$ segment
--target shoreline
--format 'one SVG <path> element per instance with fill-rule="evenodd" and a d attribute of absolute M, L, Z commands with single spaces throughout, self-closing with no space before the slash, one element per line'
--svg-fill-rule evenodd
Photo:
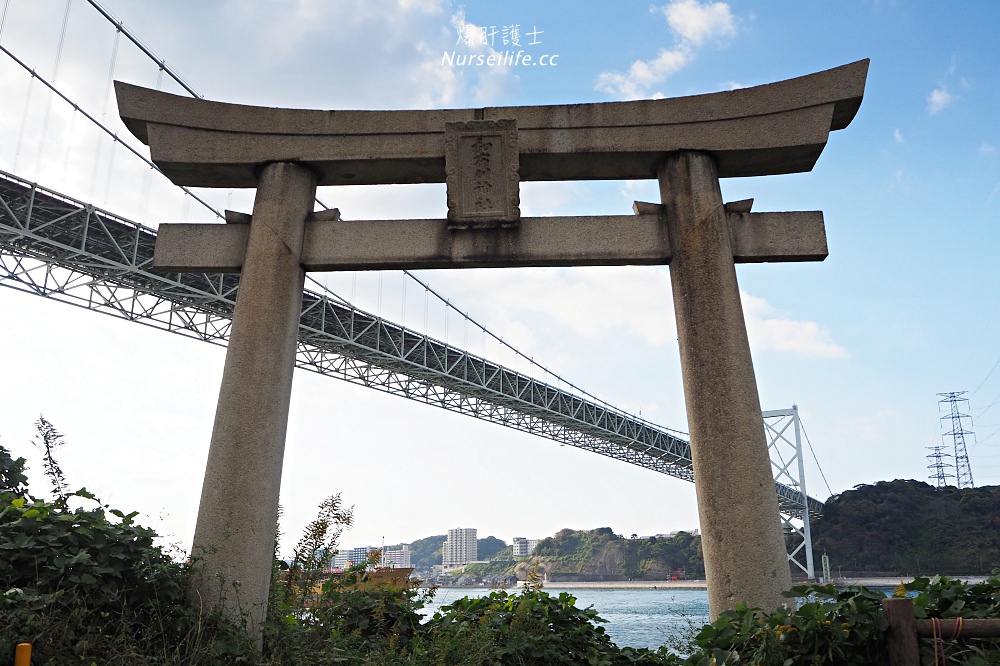
<path fill-rule="evenodd" d="M 542 590 L 549 588 L 558 589 L 707 589 L 707 584 L 705 580 L 692 579 L 673 581 L 669 580 L 655 581 L 599 581 L 577 582 L 554 582 L 542 581 Z M 459 587 L 441 586 L 440 589 L 454 590 L 489 589 L 478 586 L 463 586 Z M 505 589 L 512 590 L 517 589 L 524 585 L 524 581 L 519 581 L 517 586 L 511 586 Z"/>
<path fill-rule="evenodd" d="M 654 581 L 650 580 L 632 581 L 549 582 L 544 580 L 541 588 L 566 589 L 618 589 L 707 589 L 707 581 L 692 578 L 691 580 L 670 580 Z M 862 586 L 872 588 L 893 588 L 902 583 L 911 583 L 915 577 L 911 576 L 894 577 L 837 578 L 829 581 L 838 587 L 853 586 Z M 978 583 L 986 580 L 988 576 L 954 576 L 953 578 L 970 583 Z M 442 587 L 441 589 L 457 590 L 486 589 L 475 586 L 465 586 L 461 587 Z M 810 584 L 809 581 L 792 581 L 796 585 Z M 519 581 L 517 588 L 523 585 L 523 581 Z M 518 589 L 509 586 L 508 590 Z"/>
<path fill-rule="evenodd" d="M 617 581 L 555 582 L 543 581 L 543 588 L 570 589 L 707 589 L 707 581 L 697 579 L 690 579 L 688 580 L 665 580 L 655 581 L 651 580 L 631 581 Z"/>

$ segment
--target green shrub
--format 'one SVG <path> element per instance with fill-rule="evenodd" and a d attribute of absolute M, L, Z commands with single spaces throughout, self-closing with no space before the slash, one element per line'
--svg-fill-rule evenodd
<path fill-rule="evenodd" d="M 34 666 L 78 664 L 109 666 L 351 664 L 441 666 L 627 665 L 712 666 L 743 664 L 791 666 L 829 664 L 862 666 L 887 663 L 882 594 L 861 588 L 838 590 L 831 585 L 795 587 L 789 594 L 799 599 L 799 607 L 768 613 L 742 607 L 722 614 L 687 640 L 657 650 L 618 648 L 607 634 L 595 609 L 579 609 L 572 594 L 548 595 L 534 578 L 518 593 L 496 590 L 484 597 L 458 599 L 424 622 L 420 611 L 434 593 L 410 583 L 369 586 L 361 566 L 340 579 L 324 580 L 342 530 L 351 524 L 352 514 L 335 494 L 323 502 L 287 564 L 276 558 L 262 657 L 243 632 L 219 615 L 195 610 L 187 596 L 190 568 L 172 559 L 152 542 L 156 533 L 134 523 L 136 514 L 110 509 L 84 489 L 71 493 L 52 453 L 62 437 L 42 418 L 38 424 L 55 501 L 30 496 L 24 458 L 15 459 L 0 446 L 0 664 L 20 641 L 34 644 Z M 1000 574 L 973 585 L 945 577 L 919 578 L 897 590 L 913 596 L 917 618 L 1000 618 Z M 1000 663 L 1000 639 L 947 641 L 945 663 L 978 666 Z M 932 641 L 920 641 L 922 663 L 935 664 Z M 70 508 L 71 499 L 85 507 Z"/>
<path fill-rule="evenodd" d="M 580 609 L 575 604 L 576 599 L 566 591 L 552 597 L 536 585 L 526 585 L 518 594 L 496 589 L 485 597 L 460 599 L 443 608 L 428 621 L 425 628 L 423 648 L 429 663 L 469 666 L 506 665 L 540 666 L 549 665 L 575 665 L 608 666 L 616 664 L 644 664 L 667 663 L 665 654 L 616 646 L 599 623 L 604 622 L 593 608 Z"/>
<path fill-rule="evenodd" d="M 794 587 L 790 594 L 803 599 L 796 610 L 784 608 L 768 614 L 741 606 L 735 610 L 722 613 L 714 622 L 705 626 L 693 639 L 692 653 L 684 663 L 694 666 L 734 664 L 758 664 L 762 666 L 779 666 L 824 664 L 853 665 L 885 664 L 884 634 L 887 624 L 881 610 L 883 594 L 860 588 L 851 588 L 839 591 L 832 585 Z"/>
<path fill-rule="evenodd" d="M 917 578 L 902 587 L 910 594 L 916 593 L 914 600 L 914 616 L 919 619 L 933 618 L 950 619 L 960 617 L 967 619 L 1000 618 L 1000 574 L 995 570 L 992 577 L 981 583 L 969 583 L 942 576 Z M 957 640 L 944 642 L 945 664 L 966 664 L 970 666 L 986 666 L 992 664 L 1000 664 L 1000 639 L 970 639 L 961 637 Z M 935 663 L 933 639 L 921 639 L 919 644 L 923 663 Z"/>
<path fill-rule="evenodd" d="M 253 652 L 242 632 L 215 615 L 202 615 L 192 608 L 187 596 L 189 570 L 152 543 L 157 534 L 134 523 L 135 513 L 125 513 L 105 506 L 84 489 L 69 493 L 51 451 L 62 437 L 42 418 L 37 425 L 46 444 L 45 471 L 52 481 L 56 499 L 52 502 L 30 496 L 23 458 L 14 459 L 6 449 L 0 446 L 0 658 L 7 659 L 18 642 L 33 643 L 33 665 L 89 664 L 142 666 L 148 664 L 238 664 Z M 72 499 L 80 500 L 92 508 L 68 506 Z"/>

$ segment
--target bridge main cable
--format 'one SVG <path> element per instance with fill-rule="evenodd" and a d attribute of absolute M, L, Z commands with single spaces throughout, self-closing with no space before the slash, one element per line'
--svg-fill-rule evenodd
<path fill-rule="evenodd" d="M 305 290 L 300 321 L 296 365 L 301 368 L 523 431 L 692 482 L 691 445 L 668 429 L 546 383 L 318 293 Z M 239 278 L 236 274 L 177 273 L 165 274 L 151 270 L 156 234 L 154 230 L 0 171 L 0 281 L 4 285 L 220 345 L 226 344 Z M 789 517 L 802 517 L 802 493 L 795 488 L 775 483 L 780 510 Z M 808 497 L 809 515 L 820 516 L 823 502 Z"/>

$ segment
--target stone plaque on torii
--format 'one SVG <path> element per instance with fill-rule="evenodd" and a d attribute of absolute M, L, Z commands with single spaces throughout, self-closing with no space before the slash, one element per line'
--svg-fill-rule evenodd
<path fill-rule="evenodd" d="M 762 86 L 682 98 L 567 105 L 416 111 L 323 111 L 262 108 L 190 99 L 115 82 L 120 114 L 128 129 L 150 147 L 151 158 L 176 185 L 257 189 L 252 215 L 227 212 L 227 224 L 160 225 L 153 265 L 166 271 L 241 272 L 193 547 L 203 559 L 196 589 L 206 602 L 249 613 L 253 627 L 260 627 L 267 598 L 292 376 L 305 271 L 481 267 L 669 264 L 712 617 L 741 601 L 770 610 L 783 603 L 790 577 L 734 263 L 823 260 L 827 251 L 822 212 L 751 213 L 752 200 L 723 204 L 718 179 L 810 171 L 832 131 L 845 128 L 857 113 L 863 96 L 869 61 L 865 60 L 819 73 Z M 658 179 L 662 203 L 635 203 L 633 216 L 520 217 L 519 181 Z M 317 185 L 422 183 L 447 182 L 447 218 L 436 219 L 343 221 L 335 211 L 312 212 Z"/>

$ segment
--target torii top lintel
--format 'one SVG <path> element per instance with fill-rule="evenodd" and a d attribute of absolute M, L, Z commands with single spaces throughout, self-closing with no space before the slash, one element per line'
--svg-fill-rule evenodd
<path fill-rule="evenodd" d="M 267 163 L 288 161 L 307 165 L 317 173 L 318 185 L 446 182 L 446 124 L 486 120 L 515 121 L 518 175 L 522 181 L 656 178 L 656 170 L 666 154 L 679 151 L 708 152 L 715 160 L 720 177 L 762 176 L 811 170 L 827 142 L 829 131 L 845 128 L 856 115 L 862 100 L 869 63 L 867 59 L 825 71 L 756 87 L 679 98 L 600 103 L 445 110 L 371 111 L 279 109 L 222 103 L 177 96 L 116 81 L 115 85 L 120 115 L 131 132 L 150 147 L 152 159 L 176 185 L 235 188 L 256 188 L 259 168 Z"/>

